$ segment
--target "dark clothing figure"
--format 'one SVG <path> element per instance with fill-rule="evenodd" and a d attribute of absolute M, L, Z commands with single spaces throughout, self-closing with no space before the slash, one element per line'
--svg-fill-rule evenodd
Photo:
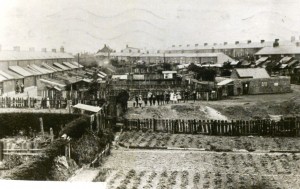
<path fill-rule="evenodd" d="M 160 96 L 162 95 L 158 95 L 156 96 L 157 102 L 157 104 L 160 105 Z"/>
<path fill-rule="evenodd" d="M 168 105 L 170 100 L 170 96 L 169 92 L 166 96 L 166 102 Z"/>
<path fill-rule="evenodd" d="M 146 96 L 144 99 L 145 106 L 147 106 L 147 102 L 148 100 Z"/>
<path fill-rule="evenodd" d="M 197 95 L 196 91 L 193 91 L 193 97 L 194 103 L 196 100 Z"/>
<path fill-rule="evenodd" d="M 138 96 L 135 96 L 135 100 L 136 104 L 135 102 L 136 106 L 137 108 L 138 106 L 139 99 Z"/>
<path fill-rule="evenodd" d="M 152 96 L 154 95 L 151 95 L 149 99 L 150 106 L 152 106 L 152 98 L 153 100 Z"/>
<path fill-rule="evenodd" d="M 21 87 L 21 93 L 24 93 L 24 84 L 22 82 L 20 89 Z"/>
<path fill-rule="evenodd" d="M 188 91 L 185 91 L 184 94 L 184 102 L 188 101 L 189 94 Z"/>
<path fill-rule="evenodd" d="M 152 95 L 152 104 L 155 105 L 156 97 L 156 95 Z"/>

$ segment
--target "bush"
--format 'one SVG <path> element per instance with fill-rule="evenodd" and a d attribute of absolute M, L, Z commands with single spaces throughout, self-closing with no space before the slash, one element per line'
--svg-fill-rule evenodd
<path fill-rule="evenodd" d="M 3 177 L 4 179 L 23 180 L 52 180 L 53 178 L 51 174 L 51 170 L 54 162 L 54 158 L 60 155 L 64 155 L 64 146 L 69 142 L 63 139 L 59 138 L 55 140 L 51 144 L 45 151 L 44 155 L 41 156 L 27 162 L 11 170 Z M 64 133 L 73 138 L 76 139 L 80 138 L 84 133 L 85 128 L 89 127 L 89 123 L 86 117 L 81 117 L 66 125 L 60 133 Z"/>

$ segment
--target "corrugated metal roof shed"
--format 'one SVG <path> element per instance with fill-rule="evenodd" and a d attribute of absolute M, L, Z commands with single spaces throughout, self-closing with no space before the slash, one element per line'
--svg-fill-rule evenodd
<path fill-rule="evenodd" d="M 0 75 L 1 75 L 8 79 L 13 79 L 15 78 L 11 75 L 1 70 L 0 71 Z"/>
<path fill-rule="evenodd" d="M 33 69 L 29 67 L 22 67 L 22 68 L 30 73 L 32 74 L 30 75 L 42 75 L 42 73 Z"/>
<path fill-rule="evenodd" d="M 55 52 L 47 52 L 29 51 L 19 51 L 21 52 L 15 51 L 7 51 L 3 50 L 1 51 L 0 52 L 0 61 L 15 60 L 29 60 L 48 59 L 71 59 L 75 58 L 71 55 L 67 53 Z"/>
<path fill-rule="evenodd" d="M 269 74 L 267 72 L 264 68 L 247 68 L 243 69 L 235 69 L 238 74 L 240 78 L 270 78 Z"/>
<path fill-rule="evenodd" d="M 77 104 L 72 107 L 74 108 L 81 109 L 87 111 L 93 112 L 96 113 L 100 111 L 102 109 L 100 107 L 87 105 L 83 104 Z"/>
<path fill-rule="evenodd" d="M 30 65 L 30 66 L 35 69 L 44 74 L 53 73 L 54 71 L 46 69 L 47 68 L 43 68 L 34 64 Z"/>
<path fill-rule="evenodd" d="M 267 57 L 262 57 L 258 59 L 255 63 L 257 65 L 258 65 L 264 62 L 269 58 Z"/>
<path fill-rule="evenodd" d="M 0 82 L 7 80 L 9 80 L 7 78 L 1 75 L 0 76 Z"/>
<path fill-rule="evenodd" d="M 9 69 L 15 72 L 20 75 L 25 77 L 33 75 L 32 73 L 31 73 L 19 66 L 9 66 Z"/>
<path fill-rule="evenodd" d="M 218 83 L 217 82 L 217 86 L 223 86 L 228 84 L 232 82 L 234 80 L 232 79 L 227 79 L 222 81 Z"/>
<path fill-rule="evenodd" d="M 76 66 L 77 69 L 78 67 L 80 68 L 84 67 L 82 65 L 77 62 L 74 61 L 69 63 L 74 64 L 72 65 Z"/>
<path fill-rule="evenodd" d="M 68 68 L 65 66 L 59 63 L 55 62 L 54 64 L 53 62 L 53 65 L 63 70 L 68 70 L 71 68 Z"/>
<path fill-rule="evenodd" d="M 68 62 L 64 62 L 61 64 L 63 64 L 68 67 L 74 69 L 79 68 L 74 65 Z"/>

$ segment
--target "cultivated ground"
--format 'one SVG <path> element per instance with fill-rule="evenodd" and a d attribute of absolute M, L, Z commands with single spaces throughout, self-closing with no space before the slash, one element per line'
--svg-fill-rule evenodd
<path fill-rule="evenodd" d="M 125 146 L 144 147 L 170 147 L 193 148 L 198 148 L 207 150 L 220 151 L 229 151 L 238 150 L 257 151 L 300 151 L 300 139 L 291 137 L 274 137 L 244 136 L 237 137 L 221 136 L 198 135 L 186 134 L 181 134 L 159 133 L 136 131 L 128 131 L 121 134 L 119 142 Z"/>
<path fill-rule="evenodd" d="M 100 174 L 99 179 L 104 179 L 108 184 L 108 188 L 135 188 L 139 189 L 148 188 L 219 188 L 300 188 L 300 155 L 275 153 L 271 154 L 259 153 L 229 153 L 207 152 L 192 151 L 170 150 L 142 150 L 120 149 L 118 150 L 113 150 L 111 155 L 102 167 L 103 174 Z"/>

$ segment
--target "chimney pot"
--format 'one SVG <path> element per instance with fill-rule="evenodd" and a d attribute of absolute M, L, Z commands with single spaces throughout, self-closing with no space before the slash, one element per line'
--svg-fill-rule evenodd
<path fill-rule="evenodd" d="M 204 43 L 204 46 L 207 46 L 208 44 L 209 43 Z"/>
<path fill-rule="evenodd" d="M 300 42 L 296 42 L 296 46 L 299 47 L 300 47 Z"/>
<path fill-rule="evenodd" d="M 129 47 L 127 43 L 126 46 L 127 49 Z"/>
<path fill-rule="evenodd" d="M 236 45 L 239 44 L 239 41 L 236 41 L 235 43 Z"/>
<path fill-rule="evenodd" d="M 172 45 L 172 47 L 175 47 L 175 45 Z"/>
<path fill-rule="evenodd" d="M 182 45 L 179 45 L 180 48 Z"/>
<path fill-rule="evenodd" d="M 35 50 L 35 48 L 34 47 L 30 47 L 29 50 L 30 52 L 34 52 Z"/>
<path fill-rule="evenodd" d="M 227 45 L 227 42 L 224 42 L 224 45 Z"/>
<path fill-rule="evenodd" d="M 55 54 L 56 50 L 57 49 L 52 49 L 52 53 L 53 51 Z"/>
<path fill-rule="evenodd" d="M 13 49 L 15 50 L 13 51 L 20 52 L 20 46 L 15 46 Z"/>
<path fill-rule="evenodd" d="M 157 50 L 157 53 L 160 53 L 160 50 Z"/>
<path fill-rule="evenodd" d="M 62 53 L 64 53 L 64 48 L 65 47 L 61 46 L 60 51 Z"/>
<path fill-rule="evenodd" d="M 247 43 L 250 44 L 251 42 L 251 40 L 248 40 Z"/>
<path fill-rule="evenodd" d="M 198 47 L 198 44 L 195 44 L 195 47 Z"/>
<path fill-rule="evenodd" d="M 212 44 L 215 46 L 218 44 L 216 43 Z"/>
<path fill-rule="evenodd" d="M 188 47 L 191 45 L 187 44 L 187 48 Z"/>
<path fill-rule="evenodd" d="M 291 36 L 291 42 L 295 42 L 296 39 L 295 36 Z"/>
<path fill-rule="evenodd" d="M 264 43 L 265 41 L 266 40 L 261 40 L 261 43 Z"/>

